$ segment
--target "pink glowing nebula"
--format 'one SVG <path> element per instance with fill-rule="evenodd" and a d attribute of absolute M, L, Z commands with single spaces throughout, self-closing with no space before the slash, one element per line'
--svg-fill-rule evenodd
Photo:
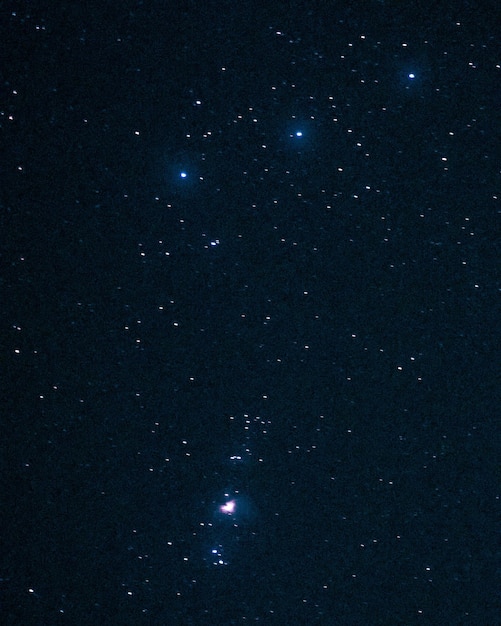
<path fill-rule="evenodd" d="M 235 511 L 236 506 L 236 502 L 235 500 L 232 500 L 228 501 L 219 507 L 219 511 L 224 514 L 230 515 L 234 513 Z"/>

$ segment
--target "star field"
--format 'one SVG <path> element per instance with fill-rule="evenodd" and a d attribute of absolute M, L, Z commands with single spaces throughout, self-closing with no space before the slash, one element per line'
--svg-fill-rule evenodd
<path fill-rule="evenodd" d="M 0 125 L 4 148 L 0 209 L 5 510 L 7 517 L 0 576 L 5 624 L 314 624 L 500 624 L 499 578 L 500 450 L 498 370 L 499 90 L 501 67 L 494 4 L 371 1 L 358 8 L 346 3 L 233 4 L 127 2 L 37 8 L 11 1 L 2 8 L 5 49 Z"/>

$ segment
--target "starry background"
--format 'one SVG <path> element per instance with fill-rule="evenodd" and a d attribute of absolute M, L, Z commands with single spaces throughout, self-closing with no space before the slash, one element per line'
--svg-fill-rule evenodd
<path fill-rule="evenodd" d="M 2 2 L 1 182 L 2 538 L 0 585 L 3 624 L 383 624 L 501 624 L 500 463 L 496 220 L 499 214 L 499 9 L 495 2 L 316 2 L 258 3 L 127 1 L 106 3 Z"/>

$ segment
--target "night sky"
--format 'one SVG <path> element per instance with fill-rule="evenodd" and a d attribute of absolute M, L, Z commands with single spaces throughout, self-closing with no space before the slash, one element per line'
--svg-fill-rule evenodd
<path fill-rule="evenodd" d="M 499 405 L 499 259 L 501 12 L 496 1 L 345 1 L 277 2 L 91 0 L 83 2 L 1 2 L 0 308 L 2 464 L 2 547 L 0 553 L 0 616 L 5 625 L 234 625 L 245 624 L 353 626 L 501 625 L 501 435 Z"/>

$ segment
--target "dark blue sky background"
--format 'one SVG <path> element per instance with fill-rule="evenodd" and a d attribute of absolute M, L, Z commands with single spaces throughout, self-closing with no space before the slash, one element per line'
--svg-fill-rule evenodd
<path fill-rule="evenodd" d="M 501 625 L 500 577 L 499 282 L 499 9 L 494 2 L 337 2 L 237 3 L 213 2 L 2 3 L 0 239 L 3 547 L 0 558 L 0 587 L 3 624 L 178 624 L 473 625 Z"/>

